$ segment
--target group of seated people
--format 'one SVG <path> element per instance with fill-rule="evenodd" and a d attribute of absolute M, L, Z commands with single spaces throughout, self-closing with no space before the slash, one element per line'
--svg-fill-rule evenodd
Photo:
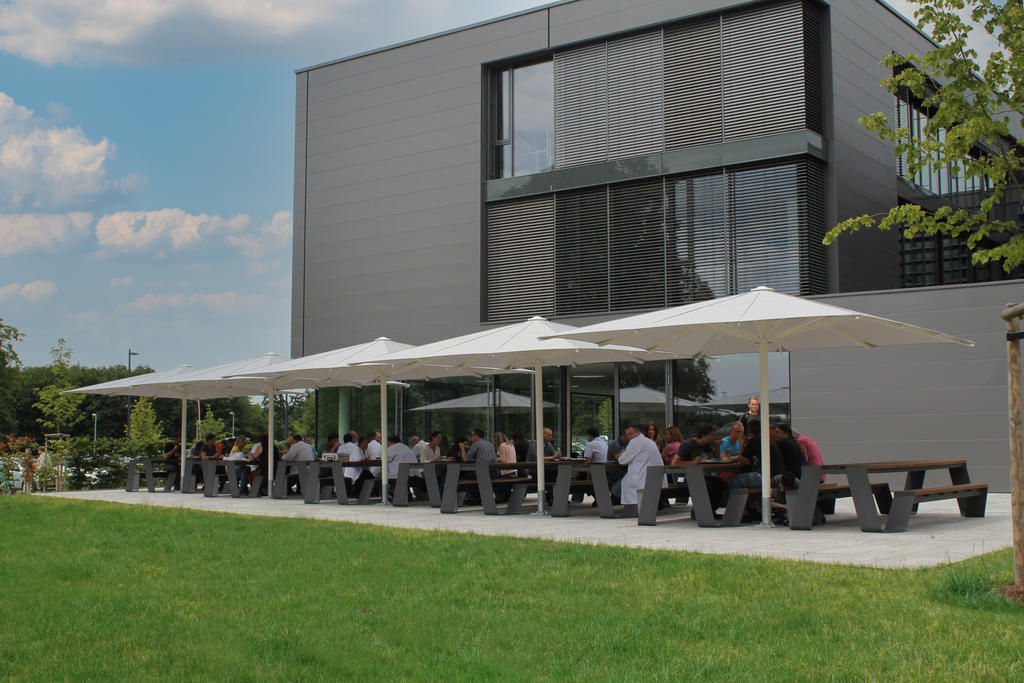
<path fill-rule="evenodd" d="M 639 492 L 645 485 L 647 468 L 652 465 L 690 465 L 708 461 L 747 464 L 749 471 L 708 473 L 706 480 L 713 507 L 725 507 L 731 489 L 761 487 L 761 422 L 756 416 L 744 415 L 747 419 L 732 423 L 727 434 L 718 440 L 715 426 L 700 423 L 688 439 L 678 427 L 668 427 L 662 435 L 654 423 L 628 425 L 621 436 L 606 442 L 597 428 L 588 429 L 588 441 L 581 455 L 585 461 L 596 463 L 615 461 L 627 467 L 607 473 L 614 504 L 637 505 Z M 451 461 L 499 463 L 536 462 L 536 444 L 517 433 L 510 437 L 498 431 L 491 442 L 483 429 L 473 429 L 469 438 L 460 437 L 450 441 L 439 431 L 432 431 L 425 440 L 413 435 L 407 446 L 398 435 L 388 436 L 386 456 L 379 429 L 361 435 L 354 430 L 342 435 L 331 433 L 317 452 L 309 438 L 297 433 L 288 436 L 280 460 L 286 464 L 327 459 L 355 463 L 367 460 L 367 464 L 344 466 L 345 483 L 351 495 L 358 495 L 368 480 L 373 480 L 373 494 L 380 495 L 381 465 L 375 463 L 387 458 L 389 485 L 393 488 L 400 464 Z M 201 459 L 219 459 L 236 463 L 232 473 L 243 495 L 251 483 L 262 473 L 262 493 L 266 493 L 268 437 L 264 432 L 253 445 L 244 435 L 218 441 L 213 433 L 197 443 L 189 455 Z M 776 423 L 770 430 L 769 454 L 773 488 L 798 488 L 803 464 L 823 464 L 820 450 L 812 438 L 795 433 L 787 423 Z M 421 469 L 412 468 L 408 482 L 415 500 L 427 498 L 427 488 Z M 561 457 L 561 452 L 554 446 L 552 429 L 543 428 L 543 459 L 550 462 Z M 163 454 L 169 468 L 178 466 L 181 451 L 180 438 L 175 438 Z M 689 495 L 682 477 L 673 476 L 671 484 L 677 488 L 676 499 L 685 499 Z M 439 486 L 444 486 L 445 468 L 437 468 Z M 192 465 L 198 483 L 203 481 L 201 467 Z M 330 468 L 321 465 L 321 476 L 330 477 Z M 500 477 L 515 474 L 515 469 L 500 470 Z M 577 490 L 572 499 L 578 503 L 584 495 Z M 494 488 L 500 499 L 504 491 L 499 484 Z M 670 484 L 668 476 L 662 483 L 663 489 Z M 553 482 L 555 471 L 552 466 L 549 481 Z M 295 489 L 301 491 L 301 482 L 295 481 Z M 463 477 L 472 478 L 473 472 L 464 472 Z M 784 503 L 776 504 L 784 515 Z M 669 495 L 661 503 L 667 506 Z"/>

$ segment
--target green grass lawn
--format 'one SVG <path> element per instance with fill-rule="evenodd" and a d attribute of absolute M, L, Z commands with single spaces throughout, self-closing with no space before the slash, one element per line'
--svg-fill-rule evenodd
<path fill-rule="evenodd" d="M 1024 610 L 989 593 L 986 588 L 1013 582 L 1009 549 L 951 566 L 919 570 L 885 570 L 703 554 L 619 548 L 400 529 L 302 519 L 253 517 L 23 496 L 0 497 L 0 676 L 14 680 L 229 679 L 343 680 L 353 678 L 459 680 L 611 679 L 718 680 L 914 679 L 923 680 L 1024 679 Z"/>

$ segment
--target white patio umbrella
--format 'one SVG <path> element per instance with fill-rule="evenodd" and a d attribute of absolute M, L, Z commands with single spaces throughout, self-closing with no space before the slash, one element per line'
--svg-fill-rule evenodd
<path fill-rule="evenodd" d="M 767 352 L 853 347 L 871 349 L 880 346 L 926 343 L 955 343 L 973 346 L 973 342 L 935 331 L 795 296 L 784 294 L 762 286 L 743 294 L 719 298 L 598 323 L 558 334 L 557 338 L 582 340 L 600 344 L 625 344 L 682 358 L 758 352 L 760 356 L 760 398 L 762 415 L 770 415 L 770 394 L 768 384 Z M 761 431 L 762 475 L 762 524 L 768 525 L 770 513 L 770 465 L 768 424 Z"/>
<path fill-rule="evenodd" d="M 61 393 L 75 393 L 109 395 L 140 396 L 147 395 L 144 388 L 147 383 L 166 381 L 196 371 L 191 365 L 181 365 L 176 368 L 133 376 L 69 390 Z M 187 398 L 181 397 L 181 441 L 183 454 L 187 438 Z M 182 471 L 182 478 L 184 474 L 184 465 Z"/>
<path fill-rule="evenodd" d="M 442 411 L 475 410 L 485 409 L 491 406 L 492 392 L 484 392 L 429 404 L 412 409 L 412 411 Z M 493 406 L 506 410 L 529 410 L 532 401 L 527 397 L 502 390 L 498 390 L 493 397 Z M 545 401 L 544 408 L 554 408 L 555 404 Z"/>
<path fill-rule="evenodd" d="M 380 386 L 380 425 L 383 440 L 387 438 L 387 387 L 390 368 L 385 365 L 374 366 L 356 365 L 363 361 L 374 359 L 415 347 L 381 337 L 370 342 L 328 351 L 286 361 L 260 370 L 246 371 L 247 376 L 264 378 L 279 387 L 298 386 L 320 388 L 338 386 L 365 386 L 375 384 Z M 453 368 L 433 364 L 405 374 L 402 379 L 419 379 L 476 374 L 472 369 Z M 387 457 L 382 459 L 382 479 L 387 480 Z M 387 492 L 384 486 L 382 503 L 387 503 Z"/>
<path fill-rule="evenodd" d="M 639 349 L 616 346 L 599 347 L 595 344 L 565 339 L 552 339 L 547 337 L 572 330 L 571 326 L 551 322 L 541 316 L 535 316 L 524 322 L 480 331 L 403 350 L 369 361 L 373 365 L 389 367 L 388 376 L 400 379 L 422 376 L 432 377 L 436 371 L 466 374 L 485 372 L 494 374 L 518 371 L 524 367 L 533 369 L 534 430 L 538 464 L 538 499 L 539 513 L 544 511 L 543 416 L 542 367 L 572 365 L 600 362 L 649 360 L 658 354 L 645 353 Z"/>

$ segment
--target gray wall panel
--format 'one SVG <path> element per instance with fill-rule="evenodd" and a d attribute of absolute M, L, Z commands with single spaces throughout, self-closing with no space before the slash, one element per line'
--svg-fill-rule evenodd
<path fill-rule="evenodd" d="M 950 344 L 922 345 L 864 350 L 803 351 L 790 354 L 793 425 L 818 441 L 828 462 L 897 458 L 968 457 L 973 480 L 988 482 L 996 492 L 1008 491 L 1008 432 L 1005 325 L 998 315 L 1006 302 L 1024 300 L 1024 286 L 1009 282 L 818 297 L 826 302 L 962 336 L 975 341 L 974 349 Z"/>
<path fill-rule="evenodd" d="M 351 167 L 342 167 L 316 172 L 310 169 L 307 179 L 307 183 L 310 193 L 342 187 L 351 187 L 361 183 L 401 178 L 415 174 L 435 172 L 453 177 L 449 170 L 461 166 L 469 165 L 478 169 L 479 144 L 476 140 L 456 146 L 436 149 L 392 159 L 386 159 Z"/>
<path fill-rule="evenodd" d="M 292 279 L 291 335 L 290 344 L 292 358 L 302 355 L 303 338 L 304 294 L 306 274 L 304 268 L 305 230 L 305 197 L 306 143 L 307 92 L 308 77 L 304 74 L 298 74 L 296 80 L 296 135 L 294 173 L 295 177 L 293 215 Z"/>

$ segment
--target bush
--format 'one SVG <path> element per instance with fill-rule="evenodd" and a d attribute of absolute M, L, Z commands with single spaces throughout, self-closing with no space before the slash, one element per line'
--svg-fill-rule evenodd
<path fill-rule="evenodd" d="M 99 438 L 94 442 L 88 437 L 77 437 L 60 442 L 57 447 L 66 470 L 66 481 L 68 488 L 73 490 L 92 489 L 123 488 L 126 484 L 128 462 L 134 458 L 162 456 L 162 445 L 158 442 L 145 442 L 133 439 L 113 438 Z"/>

